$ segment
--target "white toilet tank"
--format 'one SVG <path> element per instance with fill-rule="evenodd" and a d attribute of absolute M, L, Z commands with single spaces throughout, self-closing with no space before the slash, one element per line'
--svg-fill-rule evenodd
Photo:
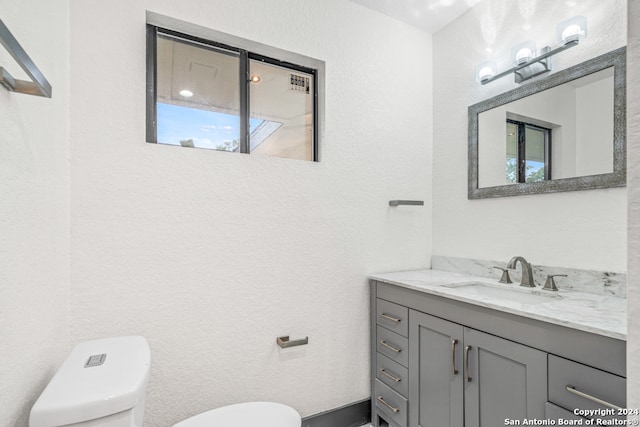
<path fill-rule="evenodd" d="M 89 341 L 78 344 L 72 351 L 42 393 L 30 411 L 29 427 L 55 427 L 72 425 L 76 427 L 98 426 L 103 427 L 142 427 L 146 389 L 150 370 L 150 351 L 146 338 L 139 336 L 127 336 Z"/>

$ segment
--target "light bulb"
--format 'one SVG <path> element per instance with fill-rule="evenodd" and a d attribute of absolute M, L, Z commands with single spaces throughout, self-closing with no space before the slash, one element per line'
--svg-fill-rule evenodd
<path fill-rule="evenodd" d="M 258 75 L 252 75 L 250 79 L 252 83 L 259 83 L 261 81 L 261 77 Z"/>
<path fill-rule="evenodd" d="M 576 16 L 559 23 L 556 27 L 556 37 L 559 45 L 565 45 L 574 42 L 582 41 L 587 35 L 587 18 L 583 16 Z"/>
<path fill-rule="evenodd" d="M 562 35 L 561 36 L 564 43 L 566 44 L 575 40 L 579 39 L 580 36 L 582 31 L 580 26 L 576 24 L 571 24 L 573 25 L 570 25 L 562 31 Z"/>
<path fill-rule="evenodd" d="M 479 72 L 478 73 L 478 78 L 479 78 L 481 82 L 485 80 L 489 79 L 495 75 L 495 71 L 490 67 L 488 66 L 484 66 L 486 67 L 481 68 Z"/>
<path fill-rule="evenodd" d="M 484 84 L 485 83 L 492 78 L 497 74 L 497 64 L 492 60 L 488 60 L 490 61 L 485 61 L 479 64 L 475 68 L 475 77 L 477 81 Z"/>
<path fill-rule="evenodd" d="M 180 96 L 187 98 L 191 97 L 194 95 L 192 91 L 185 89 L 184 89 L 179 92 Z"/>
<path fill-rule="evenodd" d="M 533 40 L 529 40 L 518 44 L 512 47 L 511 52 L 512 63 L 516 66 L 519 66 L 532 60 L 536 55 L 536 44 Z"/>
<path fill-rule="evenodd" d="M 530 48 L 524 47 L 517 52 L 515 57 L 516 61 L 517 64 L 520 65 L 530 60 L 534 57 L 534 53 L 533 52 Z"/>

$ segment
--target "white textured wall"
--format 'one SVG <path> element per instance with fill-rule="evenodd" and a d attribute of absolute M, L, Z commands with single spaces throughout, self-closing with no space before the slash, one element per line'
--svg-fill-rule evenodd
<path fill-rule="evenodd" d="M 53 86 L 53 99 L 48 99 L 9 92 L 0 87 L 0 346 L 0 426 L 26 426 L 30 408 L 63 359 L 69 347 L 68 309 L 69 300 L 69 41 L 68 1 L 60 0 L 44 2 L 37 0 L 0 0 L 0 17 Z M 22 75 L 17 65 L 9 59 L 4 47 L 0 47 L 0 64 L 17 76 Z"/>
<path fill-rule="evenodd" d="M 578 124 L 576 128 L 577 134 L 576 167 L 578 176 L 603 173 L 611 173 L 613 169 L 613 149 L 602 142 L 608 141 L 613 133 L 613 120 L 608 120 L 614 107 L 613 89 L 614 85 L 613 76 L 576 89 L 577 120 Z"/>
<path fill-rule="evenodd" d="M 611 189 L 480 200 L 467 200 L 467 107 L 518 86 L 509 76 L 484 86 L 475 81 L 473 71 L 477 64 L 488 59 L 496 59 L 500 71 L 507 68 L 511 46 L 527 39 L 535 39 L 540 46 L 555 44 L 555 25 L 563 19 L 582 14 L 588 18 L 588 38 L 578 46 L 553 57 L 554 70 L 561 70 L 617 48 L 626 45 L 626 0 L 568 2 L 552 0 L 526 1 L 484 0 L 434 36 L 434 112 L 433 239 L 433 254 L 486 259 L 506 260 L 519 253 L 535 264 L 619 271 L 626 271 L 626 189 Z"/>
<path fill-rule="evenodd" d="M 72 280 L 71 287 L 71 342 L 119 334 L 142 334 L 150 340 L 153 360 L 146 415 L 148 425 L 163 426 L 217 406 L 254 399 L 282 401 L 309 415 L 369 397 L 368 273 L 429 266 L 431 222 L 431 157 L 432 113 L 431 36 L 345 0 L 302 2 L 295 0 L 216 0 L 107 2 L 95 0 L 71 1 Z M 319 163 L 145 144 L 145 9 L 326 61 L 326 113 Z M 310 344 L 295 351 L 279 353 L 274 338 L 285 333 L 295 338 L 309 335 Z M 425 207 L 388 208 L 389 199 L 425 199 Z"/>
<path fill-rule="evenodd" d="M 629 0 L 628 20 L 629 26 L 627 61 L 627 113 L 628 191 L 629 202 L 628 209 L 629 226 L 628 233 L 628 278 L 627 291 L 629 320 L 628 325 L 627 355 L 628 393 L 627 408 L 640 408 L 640 28 L 637 24 L 640 20 L 640 0 Z"/>

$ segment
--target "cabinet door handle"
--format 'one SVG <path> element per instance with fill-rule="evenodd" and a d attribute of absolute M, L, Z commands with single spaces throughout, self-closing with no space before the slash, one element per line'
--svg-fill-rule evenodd
<path fill-rule="evenodd" d="M 400 409 L 394 407 L 385 401 L 382 396 L 378 396 L 377 399 L 387 407 L 393 412 L 395 413 L 399 412 Z"/>
<path fill-rule="evenodd" d="M 456 369 L 455 362 L 455 348 L 458 341 L 457 339 L 453 339 L 451 344 L 452 364 L 452 371 L 453 375 L 457 375 L 458 374 L 458 370 Z"/>
<path fill-rule="evenodd" d="M 390 345 L 383 340 L 380 340 L 380 344 L 389 349 L 393 351 L 394 352 L 398 353 L 402 351 L 402 349 L 399 349 Z"/>
<path fill-rule="evenodd" d="M 568 385 L 564 388 L 569 392 L 604 406 L 618 410 L 621 410 L 622 408 L 616 405 L 600 399 L 588 394 L 578 390 L 572 385 Z"/>
<path fill-rule="evenodd" d="M 390 374 L 384 369 L 380 369 L 380 372 L 387 377 L 396 382 L 400 382 L 402 378 L 396 377 Z"/>
<path fill-rule="evenodd" d="M 472 348 L 472 346 L 465 346 L 465 356 L 464 354 L 465 362 L 465 378 L 466 382 L 471 382 L 472 379 L 469 374 L 469 353 Z"/>
<path fill-rule="evenodd" d="M 397 318 L 385 313 L 381 313 L 380 316 L 386 319 L 397 323 L 401 322 L 402 319 L 401 318 Z"/>

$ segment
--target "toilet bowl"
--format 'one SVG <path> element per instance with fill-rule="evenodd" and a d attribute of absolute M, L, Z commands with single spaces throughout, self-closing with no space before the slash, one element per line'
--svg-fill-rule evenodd
<path fill-rule="evenodd" d="M 211 427 L 215 426 L 234 427 L 300 427 L 302 423 L 301 418 L 298 412 L 289 406 L 283 404 L 271 402 L 248 402 L 246 403 L 235 404 L 214 409 L 200 414 L 187 419 L 174 425 L 173 427 Z"/>

